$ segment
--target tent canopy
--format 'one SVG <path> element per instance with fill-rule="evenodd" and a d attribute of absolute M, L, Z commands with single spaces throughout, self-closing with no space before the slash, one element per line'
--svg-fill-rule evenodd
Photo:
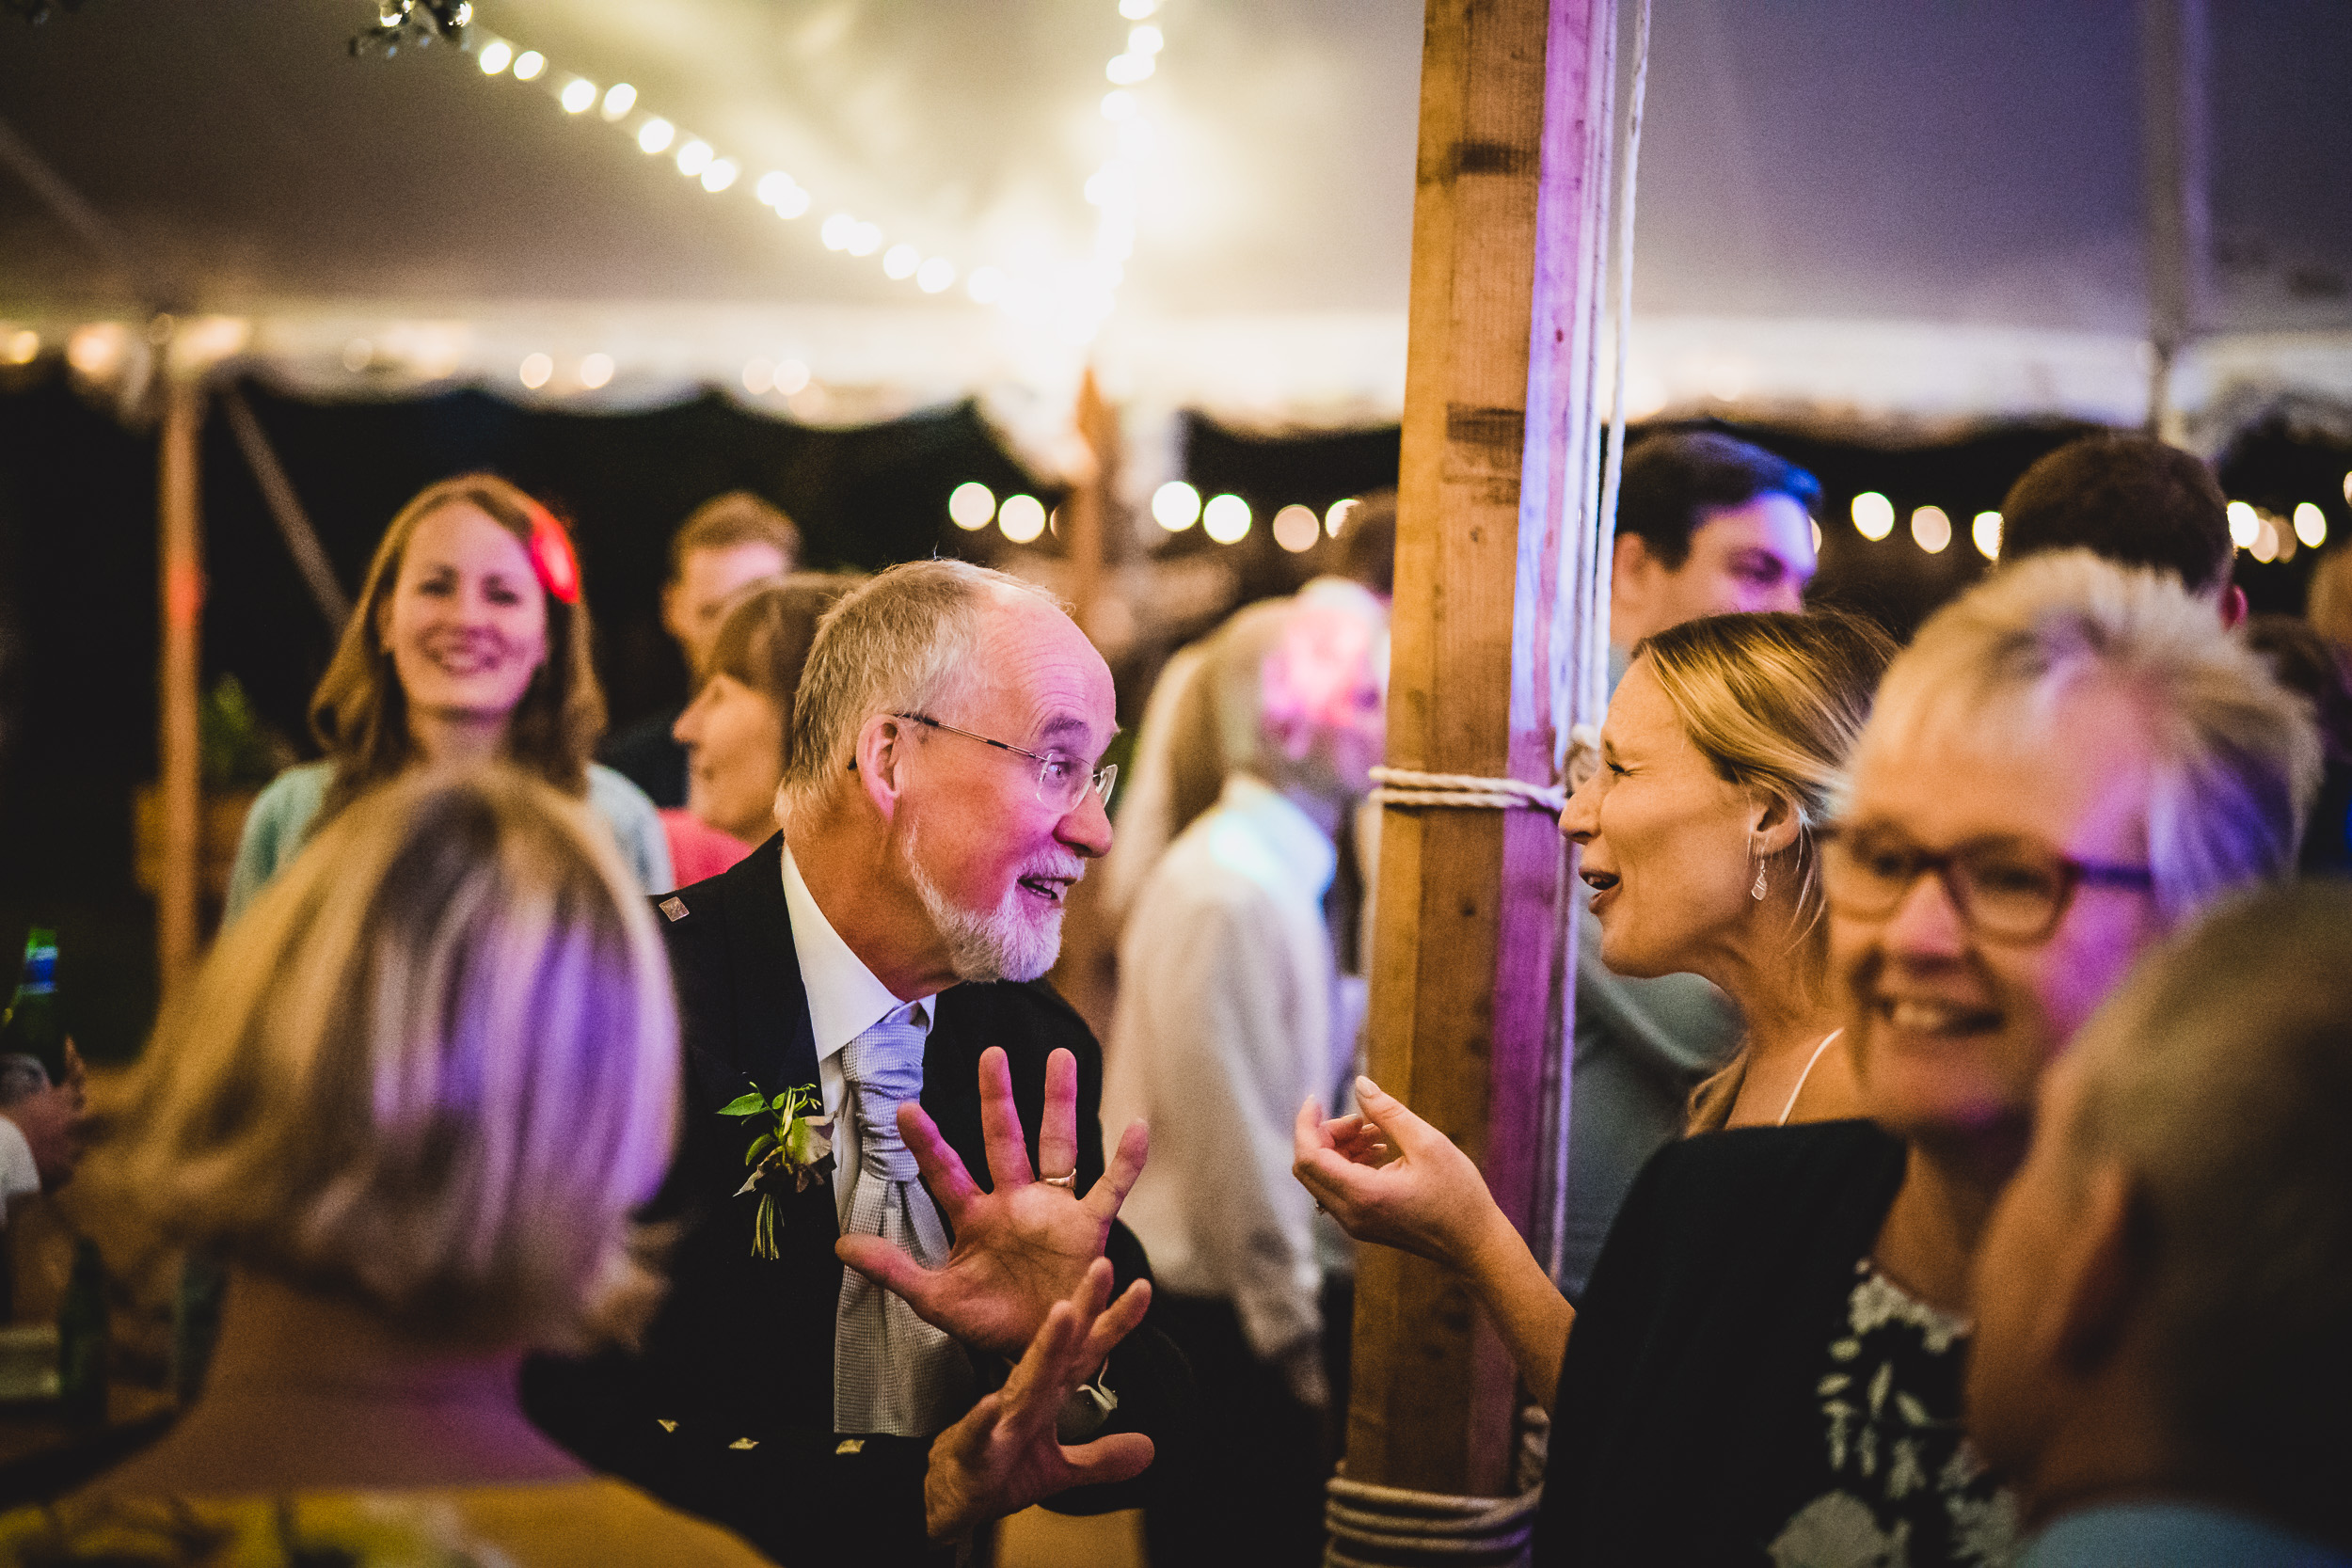
<path fill-rule="evenodd" d="M 587 407 L 651 406 L 711 383 L 806 421 L 857 422 L 977 393 L 1026 456 L 1050 469 L 1079 367 L 1091 360 L 1145 429 L 1185 405 L 1242 422 L 1344 425 L 1393 420 L 1401 406 L 1421 19 L 1411 0 L 1128 0 L 1165 42 L 1130 93 L 1139 133 L 1105 117 L 1106 61 L 1146 54 L 1114 0 L 1004 0 L 928 8 L 846 0 L 477 0 L 471 55 L 439 45 L 355 61 L 344 49 L 373 10 L 351 0 L 190 10 L 179 0 L 92 0 L 0 42 L 0 109 L 24 143 L 89 200 L 182 310 L 239 317 L 234 341 L 283 387 L 337 395 L 392 395 L 455 383 Z M 2136 0 L 1890 7 L 1866 0 L 1664 0 L 1656 9 L 1641 177 L 1630 412 L 1803 413 L 1866 422 L 2051 415 L 2137 421 L 2148 397 L 2138 40 Z M 2286 392 L 2352 404 L 2351 103 L 2335 79 L 2352 53 L 2352 9 L 2322 0 L 2249 0 L 2213 10 L 2209 68 L 2214 254 L 2205 345 L 2184 368 L 2177 400 L 2210 418 Z M 13 180 L 0 178 L 0 314 L 51 335 L 153 298 Z M 1103 287 L 1103 229 L 1132 191 L 1133 242 L 1098 334 L 1081 341 Z M 557 96 L 573 78 L 637 89 L 628 114 L 567 113 Z M 678 171 L 678 148 L 699 138 L 741 172 L 717 194 Z M 898 245 L 955 273 L 936 295 L 882 265 Z M 493 38 L 548 62 L 531 83 L 480 69 Z M 786 220 L 755 193 L 778 169 L 807 194 L 804 213 Z M 874 226 L 865 255 L 825 246 L 833 214 Z M 1003 274 L 1007 300 L 977 305 L 967 290 L 978 268 Z M 677 127 L 658 155 L 636 143 L 648 116 Z M 520 371 L 538 353 L 549 368 L 535 390 Z M 612 362 L 599 387 L 580 374 L 595 355 Z"/>

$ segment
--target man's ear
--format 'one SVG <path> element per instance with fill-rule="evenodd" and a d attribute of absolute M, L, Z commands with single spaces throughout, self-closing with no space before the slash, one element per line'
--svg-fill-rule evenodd
<path fill-rule="evenodd" d="M 1623 583 L 1630 593 L 1638 595 L 1646 586 L 1650 576 L 1660 569 L 1660 562 L 1643 537 L 1636 533 L 1621 532 L 1615 535 L 1613 546 L 1612 584 Z"/>
<path fill-rule="evenodd" d="M 868 718 L 859 731 L 853 765 L 858 785 L 886 822 L 892 818 L 902 791 L 904 766 L 914 738 L 911 725 L 890 715 L 882 713 Z"/>
<path fill-rule="evenodd" d="M 2085 1175 L 2080 1205 L 2064 1242 L 2051 1260 L 2048 1282 L 2057 1341 L 2051 1348 L 2055 1361 L 2073 1375 L 2087 1380 L 2096 1377 L 2119 1351 L 2147 1289 L 2146 1259 L 2136 1239 L 2144 1211 L 2144 1195 L 2125 1169 L 2108 1163 Z"/>
<path fill-rule="evenodd" d="M 684 584 L 672 579 L 664 584 L 660 596 L 660 618 L 663 627 L 674 640 L 683 645 L 691 644 L 690 629 L 685 623 Z"/>
<path fill-rule="evenodd" d="M 2218 609 L 2221 625 L 2225 630 L 2235 630 L 2245 620 L 2249 611 L 2248 600 L 2242 586 L 2232 581 L 2220 595 Z"/>

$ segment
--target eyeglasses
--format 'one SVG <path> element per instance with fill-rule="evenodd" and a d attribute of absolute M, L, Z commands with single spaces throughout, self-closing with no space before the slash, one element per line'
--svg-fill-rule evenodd
<path fill-rule="evenodd" d="M 2012 836 L 1975 839 L 1942 853 L 1931 852 L 1891 828 L 1873 826 L 1855 830 L 1826 830 L 1822 863 L 1825 894 L 1836 913 L 1869 920 L 1891 915 L 1923 875 L 1937 874 L 1962 920 L 1978 934 L 2001 941 L 2030 944 L 2047 940 L 2062 920 L 2078 887 L 2085 884 L 2148 891 L 2154 885 L 2150 869 L 2072 860 L 2032 841 Z"/>
<path fill-rule="evenodd" d="M 1063 815 L 1077 807 L 1089 784 L 1098 794 L 1106 812 L 1119 772 L 1117 764 L 1106 764 L 1089 774 L 1079 759 L 1062 752 L 1035 752 L 915 713 L 897 713 L 892 717 L 972 739 L 1037 762 L 1036 795 L 1040 802 Z"/>

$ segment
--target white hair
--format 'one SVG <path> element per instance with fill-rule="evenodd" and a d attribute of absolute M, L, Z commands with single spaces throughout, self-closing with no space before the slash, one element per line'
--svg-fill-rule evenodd
<path fill-rule="evenodd" d="M 853 763 L 858 735 L 867 720 L 878 714 L 922 711 L 952 703 L 985 676 L 978 657 L 982 611 L 991 599 L 1016 593 L 1064 609 L 1052 594 L 1010 575 L 954 560 L 928 560 L 893 566 L 838 601 L 818 626 L 791 710 L 791 737 L 777 804 L 787 815 L 822 799 Z"/>
<path fill-rule="evenodd" d="M 2154 902 L 2167 921 L 2178 922 L 2232 887 L 2289 873 L 2322 767 L 2321 743 L 2307 703 L 2279 685 L 2262 660 L 2219 625 L 2212 603 L 2193 595 L 2170 574 L 2126 569 L 2078 549 L 2037 557 L 1998 573 L 1935 614 L 1888 669 L 1856 752 L 1857 768 L 1890 749 L 1915 745 L 1923 732 L 1962 723 L 1981 734 L 2022 733 L 2055 740 L 2048 728 L 2059 702 L 2075 691 L 2093 689 L 2137 710 L 2153 759 L 2147 814 Z"/>

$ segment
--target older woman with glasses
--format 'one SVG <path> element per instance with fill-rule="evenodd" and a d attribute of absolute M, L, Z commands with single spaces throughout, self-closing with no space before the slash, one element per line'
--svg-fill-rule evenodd
<path fill-rule="evenodd" d="M 1991 1563 L 2010 1555 L 2015 1510 L 1961 1436 L 1965 1275 L 1987 1214 L 2026 1148 L 2040 1074 L 2146 946 L 2229 889 L 2289 871 L 2319 761 L 2309 714 L 2177 584 L 2069 553 L 2004 572 L 1938 614 L 1890 668 L 1855 757 L 1851 800 L 1822 859 L 1830 907 L 1830 967 L 1866 1120 L 1733 1131 L 1669 1147 L 1644 1170 L 1604 1248 L 1580 1312 L 1562 1304 L 1459 1150 L 1394 1101 L 1368 1086 L 1364 1112 L 1395 1155 L 1381 1165 L 1360 1133 L 1301 1121 L 1299 1174 L 1352 1229 L 1381 1228 L 1461 1271 L 1502 1324 L 1534 1386 L 1564 1338 L 1537 1562 Z"/>

